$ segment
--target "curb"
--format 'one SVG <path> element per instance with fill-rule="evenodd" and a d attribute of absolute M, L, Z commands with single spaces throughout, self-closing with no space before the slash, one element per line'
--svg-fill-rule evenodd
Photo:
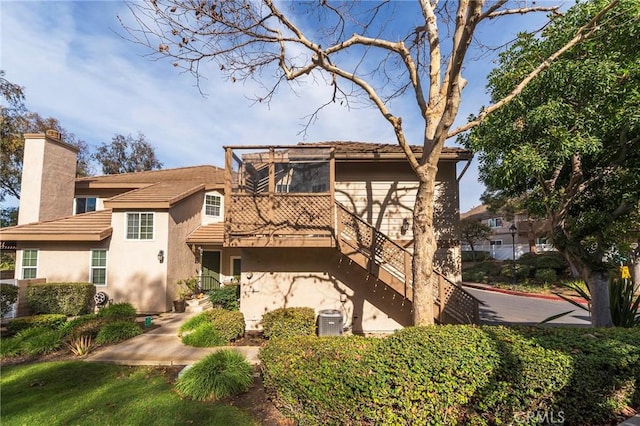
<path fill-rule="evenodd" d="M 462 286 L 482 290 L 511 295 L 517 296 L 534 298 L 550 300 L 559 301 L 567 301 L 556 295 L 550 295 L 530 293 L 520 292 L 518 291 L 492 287 L 487 285 L 475 283 L 462 282 Z M 585 299 L 574 297 L 568 297 L 574 301 L 583 304 L 589 304 Z"/>

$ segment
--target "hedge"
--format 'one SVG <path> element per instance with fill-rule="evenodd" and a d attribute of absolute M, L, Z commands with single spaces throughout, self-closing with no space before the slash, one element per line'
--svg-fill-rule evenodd
<path fill-rule="evenodd" d="M 10 312 L 13 304 L 17 301 L 18 293 L 18 287 L 10 284 L 4 283 L 0 283 L 0 318 L 3 318 L 6 314 Z"/>
<path fill-rule="evenodd" d="M 640 408 L 640 329 L 610 329 L 443 326 L 406 328 L 385 339 L 354 337 L 326 338 L 302 337 L 270 340 L 260 352 L 265 386 L 283 412 L 304 424 L 529 424 L 531 419 L 553 416 L 564 419 L 569 424 L 592 425 L 614 423 L 631 407 Z"/>
<path fill-rule="evenodd" d="M 136 311 L 132 304 L 125 302 L 119 303 L 113 303 L 100 309 L 97 314 L 98 317 L 103 318 L 110 320 L 122 320 L 135 321 L 136 315 Z"/>
<path fill-rule="evenodd" d="M 213 306 L 222 308 L 228 310 L 239 310 L 240 286 L 238 285 L 226 285 L 222 287 L 217 289 L 211 290 L 208 294 L 209 299 L 213 305 Z"/>
<path fill-rule="evenodd" d="M 69 316 L 74 316 L 89 313 L 93 297 L 95 293 L 95 285 L 88 283 L 48 283 L 44 284 L 30 284 L 27 286 L 26 301 L 29 308 L 34 314 L 63 314 Z"/>
<path fill-rule="evenodd" d="M 261 323 L 264 331 L 265 338 L 280 337 L 288 337 L 310 335 L 315 334 L 315 312 L 313 308 L 307 307 L 292 307 L 290 308 L 281 308 L 268 312 L 263 315 Z"/>
<path fill-rule="evenodd" d="M 65 315 L 61 314 L 45 314 L 39 315 L 22 317 L 11 320 L 7 325 L 7 331 L 11 334 L 15 334 L 23 330 L 30 328 L 47 328 L 52 330 L 56 330 L 62 327 L 66 323 L 67 319 Z"/>

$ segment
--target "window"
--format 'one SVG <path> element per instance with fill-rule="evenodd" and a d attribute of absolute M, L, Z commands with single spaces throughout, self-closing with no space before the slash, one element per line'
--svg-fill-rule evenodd
<path fill-rule="evenodd" d="M 491 246 L 502 246 L 502 240 L 491 240 L 490 243 Z"/>
<path fill-rule="evenodd" d="M 23 249 L 22 264 L 22 279 L 32 279 L 37 277 L 37 270 L 38 250 L 34 249 Z"/>
<path fill-rule="evenodd" d="M 241 258 L 232 258 L 232 277 L 234 282 L 240 282 L 241 276 Z"/>
<path fill-rule="evenodd" d="M 96 249 L 91 251 L 91 259 L 90 280 L 92 284 L 102 286 L 106 285 L 106 273 L 107 251 L 103 249 Z"/>
<path fill-rule="evenodd" d="M 543 245 L 548 244 L 548 240 L 547 237 L 538 237 L 536 243 L 536 244 L 541 245 Z"/>
<path fill-rule="evenodd" d="M 289 185 L 283 184 L 277 184 L 276 187 L 276 192 L 281 193 L 288 193 L 289 191 Z"/>
<path fill-rule="evenodd" d="M 500 227 L 504 226 L 503 225 L 503 223 L 502 218 L 492 218 L 488 220 L 488 225 L 493 228 Z"/>
<path fill-rule="evenodd" d="M 327 184 L 325 183 L 320 184 L 312 185 L 312 192 L 315 193 L 326 192 L 327 190 Z"/>
<path fill-rule="evenodd" d="M 80 197 L 75 199 L 75 214 L 79 214 L 96 211 L 97 199 L 94 197 Z"/>
<path fill-rule="evenodd" d="M 149 240 L 153 239 L 154 215 L 153 213 L 127 213 L 126 216 L 127 220 L 126 239 L 131 240 Z"/>
<path fill-rule="evenodd" d="M 208 216 L 212 216 L 221 217 L 221 196 L 217 195 L 205 195 L 205 214 Z"/>

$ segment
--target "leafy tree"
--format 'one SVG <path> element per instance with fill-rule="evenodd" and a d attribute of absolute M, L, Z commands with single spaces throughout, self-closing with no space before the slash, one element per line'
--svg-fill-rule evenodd
<path fill-rule="evenodd" d="M 93 157 L 101 164 L 103 174 L 109 174 L 128 173 L 159 169 L 162 167 L 162 163 L 157 159 L 154 148 L 146 139 L 145 135 L 139 132 L 138 136 L 135 140 L 130 134 L 126 136 L 119 134 L 115 135 L 110 143 L 103 143 L 97 148 Z"/>
<path fill-rule="evenodd" d="M 462 241 L 467 243 L 471 248 L 473 261 L 477 260 L 476 259 L 474 246 L 475 242 L 489 239 L 492 234 L 492 229 L 488 225 L 484 224 L 479 220 L 475 220 L 467 218 L 461 219 L 460 226 L 460 232 Z"/>
<path fill-rule="evenodd" d="M 7 227 L 17 225 L 18 213 L 18 208 L 12 207 L 5 208 L 0 208 L 0 227 Z"/>
<path fill-rule="evenodd" d="M 530 214 L 549 219 L 552 227 L 551 241 L 587 283 L 593 301 L 592 322 L 595 327 L 612 325 L 609 303 L 607 258 L 618 243 L 629 240 L 640 227 L 640 66 L 640 1 L 622 0 L 610 18 L 601 22 L 602 30 L 594 37 L 574 47 L 524 89 L 520 97 L 488 118 L 471 132 L 466 144 L 480 151 L 480 173 L 491 197 L 521 197 Z M 605 3 L 601 0 L 593 0 L 575 5 L 564 17 L 554 20 L 539 38 L 521 34 L 516 43 L 502 55 L 499 66 L 490 74 L 489 85 L 493 101 L 505 97 L 540 60 L 555 51 Z"/>
<path fill-rule="evenodd" d="M 0 70 L 0 93 L 5 104 L 0 106 L 1 119 L 0 124 L 0 201 L 4 200 L 7 195 L 13 196 L 19 199 L 23 159 L 24 145 L 23 133 L 41 133 L 50 129 L 59 131 L 63 140 L 79 148 L 77 167 L 77 176 L 85 176 L 91 173 L 89 159 L 88 146 L 85 141 L 77 139 L 74 134 L 63 128 L 57 119 L 50 117 L 45 119 L 36 113 L 27 111 L 24 105 L 24 88 L 16 84 L 10 82 L 4 78 L 5 72 Z"/>
<path fill-rule="evenodd" d="M 389 123 L 419 183 L 413 214 L 414 251 L 413 266 L 413 308 L 415 325 L 434 323 L 433 290 L 436 278 L 432 267 L 437 245 L 433 224 L 435 185 L 440 154 L 446 140 L 477 125 L 486 115 L 511 101 L 531 80 L 571 46 L 597 32 L 597 24 L 619 1 L 614 0 L 575 33 L 575 37 L 549 55 L 536 58 L 537 67 L 520 76 L 521 83 L 490 107 L 486 108 L 478 119 L 456 129 L 452 127 L 460 106 L 462 91 L 467 81 L 461 75 L 471 40 L 482 38 L 482 32 L 475 31 L 482 23 L 510 15 L 538 11 L 556 11 L 555 7 L 538 6 L 508 9 L 506 0 L 492 2 L 460 0 L 455 8 L 450 2 L 425 1 L 415 2 L 319 2 L 276 3 L 271 0 L 245 0 L 214 2 L 190 0 L 148 0 L 129 4 L 136 24 L 126 28 L 132 40 L 153 49 L 157 56 L 170 58 L 175 66 L 184 68 L 199 78 L 201 69 L 210 61 L 216 61 L 220 71 L 232 81 L 256 79 L 265 86 L 265 93 L 256 97 L 259 102 L 268 102 L 284 83 L 309 78 L 324 81 L 331 96 L 325 105 L 336 102 L 349 106 L 366 103 L 375 107 Z M 399 106 L 393 101 L 403 96 L 412 99 L 418 116 L 422 119 L 420 153 L 413 152 L 404 129 Z M 311 117 L 310 122 L 316 117 L 321 105 Z"/>

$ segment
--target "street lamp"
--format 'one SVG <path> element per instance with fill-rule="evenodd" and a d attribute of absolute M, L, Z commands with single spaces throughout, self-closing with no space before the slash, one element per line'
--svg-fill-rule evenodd
<path fill-rule="evenodd" d="M 509 228 L 510 233 L 512 237 L 512 283 L 515 288 L 516 285 L 516 277 L 515 248 L 515 237 L 517 230 L 515 223 L 513 223 Z"/>

